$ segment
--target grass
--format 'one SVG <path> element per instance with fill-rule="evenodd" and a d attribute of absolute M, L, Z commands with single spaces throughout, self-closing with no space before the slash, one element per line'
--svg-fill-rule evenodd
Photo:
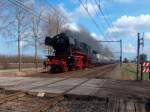
<path fill-rule="evenodd" d="M 19 68 L 13 68 L 9 69 L 0 69 L 0 73 L 3 72 L 13 72 L 14 70 L 14 72 L 19 70 L 17 69 Z M 31 68 L 22 68 L 21 71 L 25 71 L 34 70 L 36 68 L 33 67 Z"/>
<path fill-rule="evenodd" d="M 123 64 L 122 69 L 123 74 L 128 75 L 127 77 L 131 77 L 128 79 L 132 80 L 136 80 L 136 76 L 137 78 L 136 73 L 136 64 Z M 149 79 L 149 73 L 143 73 L 143 80 L 145 80 Z M 138 78 L 141 79 L 140 72 Z"/>

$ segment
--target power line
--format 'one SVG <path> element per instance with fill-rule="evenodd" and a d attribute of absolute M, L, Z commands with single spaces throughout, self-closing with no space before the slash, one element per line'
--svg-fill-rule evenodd
<path fill-rule="evenodd" d="M 95 0 L 96 4 L 97 4 L 99 9 L 101 13 L 104 18 L 104 19 L 106 22 L 109 28 L 115 27 L 114 26 L 110 21 L 109 23 L 109 21 L 106 17 L 101 7 L 100 1 L 101 2 L 100 0 L 97 2 L 97 0 Z M 119 32 L 117 31 L 116 32 L 119 36 Z M 99 3 L 98 4 L 98 2 L 99 2 Z M 116 35 L 116 37 L 117 37 L 117 36 Z"/>
<path fill-rule="evenodd" d="M 98 24 L 97 24 L 91 15 L 88 10 L 88 7 L 85 7 L 82 1 L 83 0 L 79 0 L 79 1 L 82 5 L 85 10 L 91 19 L 92 21 L 98 29 L 99 31 L 100 29 L 100 33 L 101 31 Z M 122 41 L 121 40 L 119 41 L 103 41 L 106 42 L 120 42 L 120 65 L 122 65 Z M 109 28 L 110 27 L 113 27 L 112 23 L 111 26 L 109 22 L 110 21 L 108 21 L 103 12 L 100 6 L 98 7 L 107 24 Z M 103 32 L 101 33 L 103 34 Z M 99 0 L 99 2 L 100 2 L 100 1 Z M 87 4 L 87 3 L 86 2 L 86 4 Z M 103 36 L 104 36 L 105 35 L 103 35 Z M 102 41 L 101 40 L 101 42 L 102 42 Z"/>
<path fill-rule="evenodd" d="M 49 0 L 45 0 L 45 2 L 48 2 L 47 3 L 50 7 L 51 8 L 55 11 L 58 11 L 58 9 L 57 9 L 49 2 L 48 1 Z M 61 17 L 66 18 L 63 14 L 59 14 Z"/>
<path fill-rule="evenodd" d="M 27 11 L 34 15 L 34 16 L 39 17 L 39 14 L 32 9 L 28 7 L 19 1 L 17 0 L 8 0 L 8 1 L 17 6 L 18 6 Z M 99 26 L 93 18 L 87 9 L 84 5 L 82 1 L 80 0 L 79 0 L 86 11 L 93 22 L 98 29 L 102 35 L 104 35 Z M 41 18 L 40 17 L 41 21 L 42 19 L 43 21 L 48 23 L 47 19 Z M 49 2 L 49 6 L 50 5 L 52 9 L 56 11 L 56 10 Z"/>
<path fill-rule="evenodd" d="M 98 29 L 104 38 L 106 36 L 102 33 L 104 32 L 101 32 L 101 31 L 98 24 L 97 24 L 91 15 L 88 10 L 84 5 L 82 1 L 83 0 L 79 0 L 85 10 L 92 21 Z M 117 42 L 118 42 L 118 41 L 117 40 Z"/>
<path fill-rule="evenodd" d="M 97 16 L 97 17 L 100 16 L 98 12 L 97 11 L 96 7 L 93 6 L 93 10 L 94 9 Z M 105 28 L 105 27 L 102 23 L 101 25 L 103 28 L 104 30 Z M 95 4 L 93 0 L 91 0 L 91 3 Z M 87 8 L 88 8 L 88 7 L 87 6 Z"/>
<path fill-rule="evenodd" d="M 47 2 L 54 11 L 58 10 L 51 4 L 51 3 L 46 0 L 44 1 Z"/>
<path fill-rule="evenodd" d="M 39 17 L 39 14 L 29 7 L 28 7 L 19 1 L 17 0 L 8 0 L 8 1 L 17 6 L 20 7 L 26 11 L 30 12 L 31 14 L 37 17 Z M 40 17 L 40 19 L 47 23 L 48 23 L 47 19 L 45 18 Z"/>
<path fill-rule="evenodd" d="M 95 25 L 101 34 L 104 36 L 104 35 L 99 26 L 93 18 L 91 14 L 90 14 L 88 10 L 84 5 L 82 1 L 83 0 L 79 0 L 79 1 L 87 13 L 89 17 Z"/>
<path fill-rule="evenodd" d="M 8 0 L 8 1 L 17 6 L 18 6 L 27 11 L 34 15 L 34 16 L 39 17 L 39 14 L 31 8 L 29 7 L 28 7 L 21 2 L 17 0 Z M 40 19 L 47 23 L 48 23 L 50 22 L 46 19 L 49 19 L 45 17 L 40 17 Z M 53 5 L 46 1 L 54 11 L 58 11 L 57 10 Z M 63 15 L 60 16 L 65 17 Z"/>
<path fill-rule="evenodd" d="M 112 27 L 112 25 L 110 24 L 103 11 L 100 4 L 100 0 L 98 4 L 97 0 L 95 0 L 95 2 L 98 6 L 98 8 L 104 19 L 108 26 L 108 27 Z"/>

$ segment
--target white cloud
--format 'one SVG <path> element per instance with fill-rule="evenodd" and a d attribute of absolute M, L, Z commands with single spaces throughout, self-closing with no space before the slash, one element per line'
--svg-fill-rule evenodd
<path fill-rule="evenodd" d="M 128 40 L 124 42 L 123 48 L 123 52 L 129 54 L 136 54 L 136 46 L 133 45 L 133 43 L 137 44 L 136 43 L 137 41 L 133 42 L 135 41 L 133 40 L 137 40 L 137 33 L 139 32 L 141 33 L 141 37 L 143 36 L 142 33 L 142 32 L 146 32 L 144 34 L 145 41 L 150 40 L 150 15 L 148 14 L 142 14 L 138 16 L 128 16 L 126 15 L 122 16 L 119 18 L 114 22 L 113 23 L 113 27 L 107 29 L 107 35 L 110 36 L 114 36 L 114 35 L 119 37 L 120 38 Z M 147 44 L 144 49 L 145 52 L 148 53 L 149 53 L 148 50 L 149 52 L 148 48 L 150 48 L 150 46 Z M 124 43 L 127 42 L 129 43 Z"/>
<path fill-rule="evenodd" d="M 74 10 L 70 12 L 65 8 L 63 3 L 59 4 L 58 3 L 58 7 L 64 15 L 68 17 L 70 21 L 77 22 L 79 22 L 77 21 L 81 18 L 88 18 L 89 16 L 87 12 L 81 3 L 79 1 L 79 3 Z M 85 4 L 85 6 L 90 14 L 93 16 L 97 15 L 96 14 L 99 10 L 97 5 L 93 3 L 92 4 L 89 0 L 86 6 Z M 70 1 L 72 2 L 73 0 Z"/>
<path fill-rule="evenodd" d="M 150 20 L 149 22 L 150 18 L 150 15 L 148 14 L 144 15 L 134 16 L 125 16 L 127 15 L 120 17 L 122 18 L 117 19 L 116 23 L 114 23 L 115 25 L 121 28 L 122 28 L 126 27 L 139 29 L 143 28 L 147 27 L 145 28 L 149 27 L 150 29 Z"/>
<path fill-rule="evenodd" d="M 47 17 L 50 13 L 49 9 L 50 10 L 49 8 L 45 6 L 41 6 L 40 10 L 42 13 L 42 17 Z"/>
<path fill-rule="evenodd" d="M 78 6 L 71 12 L 66 9 L 63 3 L 59 4 L 58 3 L 58 7 L 62 14 L 66 17 L 67 17 L 67 18 L 69 22 L 70 23 L 68 23 L 65 25 L 64 26 L 70 25 L 69 26 L 70 28 L 77 31 L 79 30 L 79 28 L 77 24 L 78 20 L 82 17 L 88 17 L 88 14 L 87 13 L 81 4 Z M 87 6 L 88 10 L 91 15 L 94 16 L 98 10 L 98 8 L 96 4 L 93 4 L 89 2 L 88 1 Z M 45 6 L 44 9 L 45 7 L 45 12 L 48 12 L 48 10 Z M 46 16 L 46 13 L 45 14 Z"/>
<path fill-rule="evenodd" d="M 70 19 L 71 19 L 72 13 L 73 12 L 70 12 L 65 8 L 63 3 L 62 3 L 58 5 L 58 7 L 62 14 Z"/>
<path fill-rule="evenodd" d="M 95 33 L 93 33 L 95 32 L 91 33 L 91 35 L 94 39 L 99 40 L 103 40 L 103 36 L 99 36 Z"/>
<path fill-rule="evenodd" d="M 81 3 L 80 6 L 75 9 L 74 14 L 76 16 L 84 16 L 84 17 L 88 16 L 87 12 L 86 11 L 82 5 Z M 98 8 L 96 4 L 88 3 L 86 3 L 88 4 L 84 6 L 87 7 L 88 12 L 93 16 L 95 15 L 98 10 Z"/>
<path fill-rule="evenodd" d="M 71 12 L 68 12 L 64 6 L 64 4 L 59 4 L 58 7 L 62 14 L 67 18 L 69 22 L 68 22 L 62 26 L 69 29 L 71 29 L 69 30 L 79 31 L 79 27 L 75 21 L 75 19 L 73 15 L 75 15 Z"/>
<path fill-rule="evenodd" d="M 26 44 L 27 46 L 27 42 L 25 41 L 20 41 L 20 46 L 21 48 L 25 47 Z"/>
<path fill-rule="evenodd" d="M 126 15 L 119 18 L 113 23 L 113 27 L 107 29 L 107 34 L 110 35 L 115 35 L 125 37 L 137 37 L 137 32 L 148 32 L 150 31 L 146 31 L 150 29 L 150 15 L 148 14 L 145 15 L 133 16 L 126 16 Z"/>
<path fill-rule="evenodd" d="M 33 7 L 31 6 L 35 4 L 35 0 L 26 0 L 24 4 L 28 7 Z"/>
<path fill-rule="evenodd" d="M 96 38 L 98 36 L 94 33 L 91 33 L 91 36 Z"/>
<path fill-rule="evenodd" d="M 63 27 L 68 28 L 75 31 L 80 31 L 80 26 L 78 26 L 77 21 L 81 16 L 84 17 L 88 17 L 87 13 L 81 4 L 72 12 L 70 12 L 67 10 L 66 9 L 64 6 L 64 4 L 58 4 L 58 7 L 61 12 L 66 16 L 69 22 L 64 25 Z M 87 3 L 88 10 L 89 12 L 92 16 L 96 14 L 96 11 L 98 11 L 98 8 L 96 4 L 93 4 L 89 2 L 90 3 Z M 102 40 L 103 38 L 103 36 L 99 35 L 101 36 L 96 35 L 95 33 L 91 33 L 91 37 L 92 36 L 97 40 Z M 47 7 L 45 10 L 47 11 Z"/>
<path fill-rule="evenodd" d="M 126 53 L 136 53 L 136 49 L 135 46 L 132 45 L 132 44 L 128 44 L 123 47 L 123 52 Z"/>
<path fill-rule="evenodd" d="M 71 22 L 73 23 L 68 23 L 63 26 L 66 27 L 70 29 L 70 30 L 79 31 L 80 30 L 78 26 L 75 22 Z"/>
<path fill-rule="evenodd" d="M 146 32 L 145 34 L 144 32 L 144 37 L 145 39 L 150 40 L 150 32 Z"/>

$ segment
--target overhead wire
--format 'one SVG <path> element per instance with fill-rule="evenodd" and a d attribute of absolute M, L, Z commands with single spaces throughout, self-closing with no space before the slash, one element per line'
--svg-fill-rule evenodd
<path fill-rule="evenodd" d="M 57 9 L 49 2 L 47 1 L 49 0 L 45 0 L 45 1 L 50 7 L 51 8 L 55 11 L 58 11 L 58 9 Z M 59 17 L 60 16 L 66 18 L 65 15 L 64 15 L 60 13 Z"/>
<path fill-rule="evenodd" d="M 8 0 L 8 1 L 17 6 L 18 6 L 27 11 L 34 15 L 34 16 L 39 17 L 39 14 L 35 11 L 29 7 L 28 7 L 21 2 L 17 0 Z M 89 12 L 87 7 L 85 7 L 85 6 L 82 1 L 83 0 L 79 0 L 79 1 L 87 13 L 89 17 L 95 25 L 100 33 L 101 33 L 103 37 L 104 35 L 104 34 L 101 30 L 101 29 L 98 24 Z M 47 23 L 48 23 L 47 19 L 42 17 L 40 17 L 41 20 Z M 49 4 L 53 10 L 56 10 L 56 8 L 52 5 L 49 3 Z M 102 15 L 105 17 L 103 11 L 101 10 Z M 99 11 L 101 9 L 100 7 Z M 107 23 L 108 25 L 108 20 Z"/>
<path fill-rule="evenodd" d="M 98 0 L 98 3 L 97 0 L 95 0 L 102 15 L 107 23 L 109 27 L 107 28 L 113 28 L 115 26 L 111 23 L 113 22 L 109 22 L 109 18 L 108 20 L 104 13 L 101 7 L 101 0 Z M 119 36 L 119 32 L 117 31 L 116 32 Z M 117 37 L 117 35 L 114 36 Z"/>
<path fill-rule="evenodd" d="M 108 26 L 108 27 L 112 27 L 112 25 L 106 17 L 101 7 L 100 0 L 99 1 L 98 3 L 97 0 L 95 0 L 95 2 L 97 5 L 100 12 Z"/>
<path fill-rule="evenodd" d="M 17 0 L 8 0 L 8 1 L 17 6 L 20 7 L 26 11 L 27 11 L 33 15 L 37 17 L 39 17 L 39 16 L 38 12 L 35 11 L 31 8 L 27 6 L 21 2 Z M 49 23 L 47 19 L 49 18 L 44 17 L 40 17 L 40 19 L 47 23 Z M 57 10 L 52 6 L 51 4 L 51 8 L 54 10 Z M 49 5 L 50 5 L 50 4 L 49 3 Z"/>
<path fill-rule="evenodd" d="M 87 7 L 85 7 L 84 2 L 83 4 L 82 0 L 79 0 L 79 1 L 81 4 L 83 8 L 84 8 L 92 22 L 93 22 L 98 30 L 102 35 L 103 37 L 104 35 L 104 34 L 99 26 L 92 16 L 89 12 Z"/>
<path fill-rule="evenodd" d="M 8 0 L 8 1 L 17 6 L 20 7 L 26 11 L 27 11 L 36 17 L 47 23 L 49 24 L 49 20 L 47 19 L 50 19 L 43 16 L 38 16 L 41 14 L 37 14 L 39 13 L 35 11 L 31 8 L 27 6 L 21 2 L 17 0 Z M 55 11 L 57 11 L 57 10 L 53 5 L 48 2 L 47 3 L 49 4 L 50 8 L 51 8 Z M 59 15 L 61 16 L 65 18 L 63 15 Z M 45 1 L 46 1 L 47 0 L 45 0 Z M 40 17 L 41 18 L 39 18 L 39 17 Z"/>
<path fill-rule="evenodd" d="M 20 7 L 26 11 L 27 11 L 33 15 L 37 17 L 39 17 L 39 14 L 35 11 L 29 7 L 28 7 L 21 2 L 17 0 L 8 0 L 8 1 L 17 6 Z M 47 18 L 41 17 L 40 18 L 41 20 L 47 23 L 48 23 Z"/>
<path fill-rule="evenodd" d="M 95 11 L 97 17 L 99 17 L 100 16 L 95 6 L 93 6 L 93 8 Z M 105 29 L 105 25 L 101 24 L 102 28 Z M 93 0 L 91 0 L 91 3 L 94 5 L 95 4 Z"/>
<path fill-rule="evenodd" d="M 109 22 L 109 19 L 107 19 L 101 7 L 101 2 L 102 1 L 98 0 L 98 3 L 97 0 L 95 0 L 96 4 L 97 4 L 99 9 L 101 13 L 104 18 L 104 19 L 107 24 L 109 29 L 113 28 L 115 26 L 111 23 L 113 22 Z M 118 31 L 115 32 L 117 33 L 114 33 L 113 37 L 115 38 L 120 36 L 118 35 L 120 35 Z"/>
<path fill-rule="evenodd" d="M 97 26 L 98 26 L 98 30 L 99 30 L 99 26 L 93 18 L 89 12 L 87 8 L 88 7 L 85 7 L 82 1 L 83 0 L 79 0 L 81 4 L 86 11 L 89 16 L 94 24 Z M 106 36 L 102 33 L 104 32 L 101 33 L 104 38 Z M 100 29 L 100 31 L 101 31 L 101 30 Z"/>
<path fill-rule="evenodd" d="M 15 5 L 20 7 L 25 10 L 29 12 L 35 16 L 38 17 L 39 14 L 29 7 L 28 7 L 21 2 L 17 0 L 7 0 L 10 2 Z M 80 0 L 79 0 L 82 5 L 91 19 L 101 34 L 104 35 L 99 26 L 94 19 L 87 9 L 84 5 L 82 1 Z M 41 17 L 40 19 L 43 20 L 43 21 L 48 23 L 48 21 L 44 18 Z M 49 2 L 49 4 L 53 10 L 57 10 L 53 7 L 53 4 L 52 6 Z"/>
<path fill-rule="evenodd" d="M 106 23 L 109 29 L 110 28 L 114 27 L 114 26 L 111 21 L 110 23 L 109 20 L 105 15 L 102 9 L 101 5 L 101 1 L 99 0 L 98 1 L 97 3 L 97 0 L 94 0 L 97 5 L 98 8 L 100 12 L 104 19 L 104 20 Z M 120 32 L 115 32 L 118 34 Z M 115 36 L 116 37 L 117 37 L 116 33 Z"/>

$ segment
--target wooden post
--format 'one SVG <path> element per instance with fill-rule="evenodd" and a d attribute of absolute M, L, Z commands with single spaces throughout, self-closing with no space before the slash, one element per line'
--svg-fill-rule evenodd
<path fill-rule="evenodd" d="M 122 65 L 122 40 L 120 40 L 120 68 Z"/>
<path fill-rule="evenodd" d="M 138 33 L 137 48 L 137 80 L 139 80 L 138 76 L 139 74 L 139 60 L 140 48 L 140 33 Z"/>
<path fill-rule="evenodd" d="M 143 80 L 143 61 L 142 59 L 141 66 L 141 80 Z"/>
<path fill-rule="evenodd" d="M 149 73 L 149 80 L 150 78 L 150 71 Z M 150 70 L 150 65 L 149 68 Z"/>

